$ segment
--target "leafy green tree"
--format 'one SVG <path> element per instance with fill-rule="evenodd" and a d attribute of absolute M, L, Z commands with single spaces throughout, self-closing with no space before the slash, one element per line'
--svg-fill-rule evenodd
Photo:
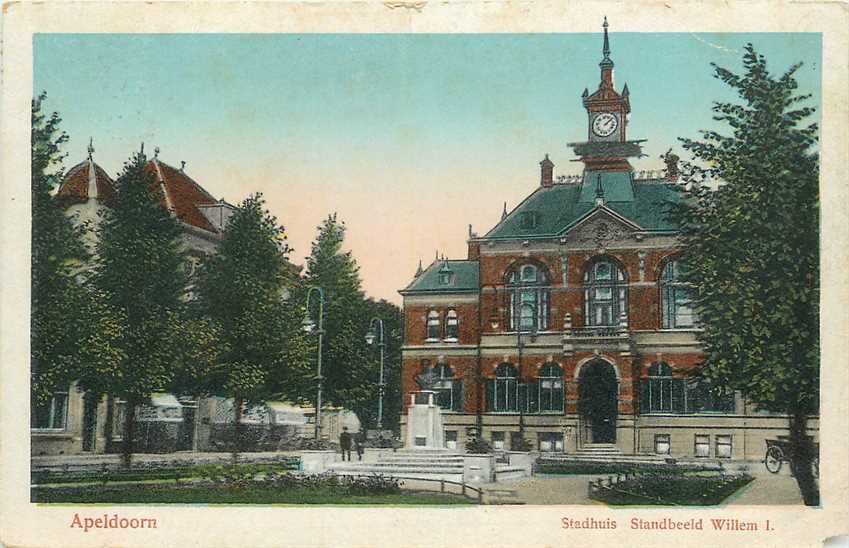
<path fill-rule="evenodd" d="M 395 305 L 384 300 L 367 299 L 364 304 L 366 313 L 363 317 L 361 340 L 371 327 L 371 318 L 383 319 L 385 348 L 384 353 L 384 380 L 383 417 L 382 424 L 383 428 L 398 431 L 402 401 L 401 388 L 401 351 L 403 323 L 402 311 Z M 379 331 L 375 325 L 375 339 L 372 347 L 366 346 L 363 361 L 350 364 L 350 378 L 349 387 L 340 391 L 345 407 L 355 412 L 364 427 L 374 427 L 377 425 L 380 371 Z"/>
<path fill-rule="evenodd" d="M 126 400 L 127 410 L 124 426 L 122 454 L 125 465 L 130 465 L 135 434 L 135 408 L 149 401 L 152 392 L 169 389 L 176 377 L 175 364 L 181 350 L 174 334 L 174 326 L 184 312 L 187 279 L 180 239 L 182 230 L 178 222 L 161 204 L 161 192 L 155 184 L 153 174 L 145 172 L 146 156 L 140 151 L 128 160 L 116 182 L 118 192 L 112 207 L 104 210 L 97 232 L 96 264 L 92 280 L 108 316 L 115 319 L 120 337 L 115 343 L 122 357 L 113 367 L 87 375 L 87 383 L 98 383 L 99 389 Z"/>
<path fill-rule="evenodd" d="M 47 94 L 43 93 L 32 100 L 31 171 L 32 211 L 32 264 L 31 273 L 32 295 L 31 324 L 31 391 L 33 407 L 47 404 L 55 391 L 82 377 L 86 370 L 104 370 L 120 359 L 120 351 L 112 345 L 120 327 L 103 308 L 96 295 L 81 283 L 82 273 L 90 258 L 81 239 L 88 227 L 75 225 L 51 194 L 63 176 L 61 147 L 69 137 L 59 129 L 61 118 L 55 112 L 48 116 L 41 110 Z"/>
<path fill-rule="evenodd" d="M 337 220 L 337 216 L 333 213 L 318 228 L 318 236 L 312 244 L 311 254 L 307 261 L 307 270 L 304 281 L 304 287 L 322 287 L 325 297 L 323 327 L 324 331 L 322 355 L 322 373 L 324 377 L 324 394 L 326 402 L 347 407 L 351 393 L 362 381 L 353 373 L 357 366 L 369 360 L 364 339 L 368 326 L 369 318 L 362 289 L 358 266 L 350 251 L 342 250 L 346 228 L 344 222 Z M 318 312 L 317 304 L 311 303 L 310 313 L 313 320 Z M 310 355 L 315 356 L 315 347 Z"/>
<path fill-rule="evenodd" d="M 819 230 L 817 124 L 804 122 L 815 110 L 800 104 L 811 96 L 798 94 L 794 74 L 800 65 L 794 65 L 778 77 L 768 72 L 766 59 L 749 44 L 745 49 L 742 75 L 714 65 L 715 76 L 735 90 L 740 101 L 714 103 L 714 119 L 727 124 L 731 131 L 726 136 L 715 131 L 703 131 L 701 140 L 682 139 L 683 145 L 694 157 L 694 163 L 685 165 L 684 179 L 691 187 L 681 204 L 673 209 L 672 216 L 682 228 L 683 257 L 690 268 L 684 278 L 697 290 L 699 315 L 703 330 L 700 335 L 706 356 L 702 374 L 717 385 L 741 391 L 747 399 L 763 409 L 788 414 L 792 455 L 791 466 L 806 505 L 818 505 L 819 491 L 811 467 L 816 454 L 807 432 L 807 418 L 819 410 Z"/>
<path fill-rule="evenodd" d="M 254 194 L 242 202 L 229 221 L 216 254 L 209 256 L 200 267 L 197 281 L 198 305 L 203 313 L 219 326 L 222 340 L 225 346 L 220 365 L 209 377 L 211 392 L 231 396 L 234 401 L 234 457 L 241 447 L 243 437 L 241 415 L 245 404 L 255 403 L 276 395 L 297 400 L 301 379 L 309 374 L 305 370 L 305 342 L 300 330 L 301 310 L 285 300 L 297 283 L 297 273 L 286 260 L 290 250 L 285 240 L 284 228 L 267 211 L 261 194 Z"/>

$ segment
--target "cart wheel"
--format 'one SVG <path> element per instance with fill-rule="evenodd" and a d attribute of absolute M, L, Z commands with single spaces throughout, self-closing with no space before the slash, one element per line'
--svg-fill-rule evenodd
<path fill-rule="evenodd" d="M 818 479 L 819 477 L 819 458 L 815 457 L 812 462 L 812 472 L 814 477 Z"/>
<path fill-rule="evenodd" d="M 784 456 L 782 451 L 776 447 L 772 447 L 767 450 L 765 460 L 765 465 L 768 471 L 774 474 L 779 472 L 782 466 L 783 458 Z"/>

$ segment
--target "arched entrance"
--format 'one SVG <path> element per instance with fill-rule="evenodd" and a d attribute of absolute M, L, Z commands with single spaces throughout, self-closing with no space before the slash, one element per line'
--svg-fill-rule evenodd
<path fill-rule="evenodd" d="M 604 360 L 598 359 L 584 365 L 581 369 L 579 379 L 579 411 L 585 431 L 584 439 L 591 443 L 616 443 L 616 430 L 618 399 L 618 382 L 615 371 L 612 365 Z"/>

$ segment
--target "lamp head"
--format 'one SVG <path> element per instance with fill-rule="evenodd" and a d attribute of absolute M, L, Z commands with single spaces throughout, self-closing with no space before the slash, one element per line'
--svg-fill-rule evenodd
<path fill-rule="evenodd" d="M 373 329 L 370 329 L 365 336 L 365 340 L 367 344 L 371 345 L 374 343 L 375 339 L 375 333 Z"/>
<path fill-rule="evenodd" d="M 302 327 L 305 333 L 311 333 L 315 328 L 315 324 L 313 320 L 307 316 L 306 316 L 303 321 L 302 323 Z"/>

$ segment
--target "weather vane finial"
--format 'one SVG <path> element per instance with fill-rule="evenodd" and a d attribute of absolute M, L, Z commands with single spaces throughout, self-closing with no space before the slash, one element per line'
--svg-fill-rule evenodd
<path fill-rule="evenodd" d="M 605 60 L 609 60 L 610 50 L 608 34 L 608 23 L 605 15 L 603 25 L 604 36 L 603 45 L 603 55 Z"/>
<path fill-rule="evenodd" d="M 95 150 L 93 146 L 93 137 L 90 137 L 90 142 L 87 149 L 88 153 L 88 159 L 92 161 L 93 155 L 93 154 Z"/>

